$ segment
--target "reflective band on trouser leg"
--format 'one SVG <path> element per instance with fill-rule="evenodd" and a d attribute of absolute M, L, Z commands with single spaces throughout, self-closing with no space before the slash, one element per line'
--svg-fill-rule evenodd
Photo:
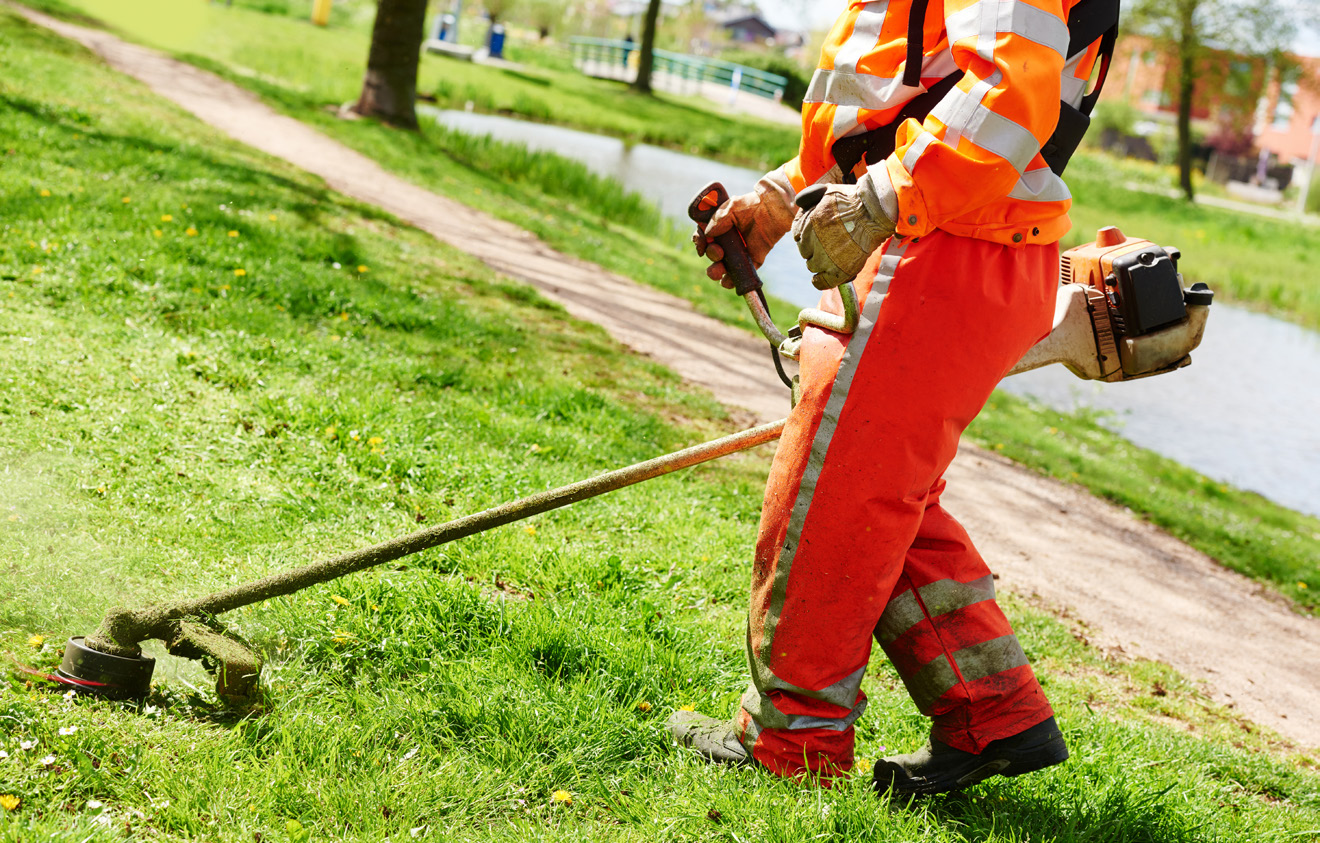
<path fill-rule="evenodd" d="M 1007 619 L 994 601 L 994 578 L 959 523 L 938 504 L 944 481 L 932 488 L 918 534 L 907 553 L 900 578 L 875 630 L 875 636 L 895 665 L 919 711 L 934 718 L 934 736 L 963 751 L 980 752 L 989 741 L 1019 733 L 1053 714 Z"/>
<path fill-rule="evenodd" d="M 1057 284 L 1057 248 L 1033 246 L 1016 249 L 938 232 L 914 242 L 892 241 L 870 261 L 857 282 L 865 301 L 857 331 L 849 338 L 811 327 L 805 332 L 801 362 L 803 396 L 790 416 L 768 480 L 754 565 L 748 632 L 752 679 L 741 713 L 743 740 L 758 761 L 778 774 L 849 769 L 852 763 L 853 723 L 865 704 L 860 685 L 875 629 L 895 588 L 927 512 L 930 492 L 955 454 L 959 436 L 1005 373 L 1050 327 Z M 998 658 L 991 647 L 962 654 L 968 664 L 995 665 Z M 974 579 L 951 572 L 920 583 L 950 578 L 975 589 Z"/>

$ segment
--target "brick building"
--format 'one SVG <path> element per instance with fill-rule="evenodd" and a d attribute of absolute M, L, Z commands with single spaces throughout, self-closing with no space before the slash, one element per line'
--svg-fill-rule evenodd
<path fill-rule="evenodd" d="M 1304 164 L 1320 131 L 1320 58 L 1290 56 L 1295 65 L 1280 74 L 1263 59 L 1242 57 L 1226 51 L 1210 52 L 1198 68 L 1198 82 L 1191 116 L 1209 136 L 1226 124 L 1250 127 L 1257 147 L 1271 154 L 1284 164 Z M 1104 98 L 1129 103 L 1141 112 L 1167 119 L 1177 114 L 1177 59 L 1150 39 L 1136 35 L 1124 35 L 1116 50 Z"/>

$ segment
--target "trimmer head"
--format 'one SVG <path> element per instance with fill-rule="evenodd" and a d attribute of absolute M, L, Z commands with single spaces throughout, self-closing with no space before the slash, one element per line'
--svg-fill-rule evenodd
<path fill-rule="evenodd" d="M 146 697 L 156 660 L 145 656 L 127 657 L 104 653 L 86 646 L 82 636 L 70 638 L 66 645 L 61 665 L 50 678 L 59 683 L 83 692 L 114 699 L 130 699 Z"/>

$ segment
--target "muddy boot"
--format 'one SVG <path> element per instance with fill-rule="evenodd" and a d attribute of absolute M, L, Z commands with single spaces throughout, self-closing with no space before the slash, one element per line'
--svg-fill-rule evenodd
<path fill-rule="evenodd" d="M 952 748 L 932 737 L 924 748 L 912 754 L 881 759 L 874 764 L 873 786 L 879 794 L 891 790 L 894 795 L 929 795 L 963 789 L 994 775 L 1016 776 L 1042 769 L 1062 762 L 1068 758 L 1068 751 L 1054 718 L 1050 718 L 1017 735 L 991 742 L 979 755 Z"/>
<path fill-rule="evenodd" d="M 709 761 L 740 766 L 750 765 L 755 763 L 739 739 L 739 732 L 735 721 L 719 720 L 691 711 L 675 711 L 667 721 L 668 728 L 679 745 L 693 748 Z"/>

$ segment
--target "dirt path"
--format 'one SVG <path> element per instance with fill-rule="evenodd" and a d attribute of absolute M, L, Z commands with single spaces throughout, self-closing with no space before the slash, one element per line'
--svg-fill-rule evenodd
<path fill-rule="evenodd" d="M 1234 705 L 1241 714 L 1308 747 L 1320 747 L 1320 619 L 1298 616 L 1248 579 L 1222 569 L 1210 559 L 1120 509 L 1078 490 L 1040 477 L 979 449 L 964 445 L 950 471 L 946 503 L 965 522 L 1005 589 L 1038 597 L 1085 623 L 1093 643 L 1168 663 L 1187 676 L 1202 680 L 1213 699 Z M 622 343 L 661 362 L 731 405 L 767 421 L 787 413 L 785 396 L 768 365 L 764 342 L 697 314 L 684 302 L 554 251 L 523 231 L 393 177 L 373 162 L 292 119 L 276 114 L 248 93 L 208 73 L 106 34 L 21 10 L 31 20 L 88 47 L 114 66 L 236 139 L 318 174 L 334 189 L 381 208 L 486 262 L 493 269 L 531 284 L 579 318 L 599 323 Z M 704 336 L 704 346 L 673 341 L 682 336 Z"/>

